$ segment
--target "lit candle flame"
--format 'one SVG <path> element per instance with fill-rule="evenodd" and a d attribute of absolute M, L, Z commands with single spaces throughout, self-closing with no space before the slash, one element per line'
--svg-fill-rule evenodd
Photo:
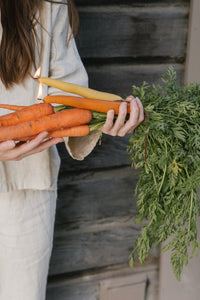
<path fill-rule="evenodd" d="M 38 79 L 40 77 L 41 71 L 41 67 L 39 67 L 36 72 L 34 76 L 35 79 Z"/>
<path fill-rule="evenodd" d="M 37 100 L 42 100 L 42 83 L 39 83 L 39 88 L 37 98 Z M 41 67 L 39 67 L 36 72 L 34 76 L 34 79 L 36 79 L 40 78 L 41 71 Z"/>

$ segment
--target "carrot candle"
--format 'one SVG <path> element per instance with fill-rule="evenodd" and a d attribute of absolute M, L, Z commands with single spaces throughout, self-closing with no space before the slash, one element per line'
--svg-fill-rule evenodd
<path fill-rule="evenodd" d="M 105 92 L 103 92 L 92 89 L 82 86 L 75 84 L 70 83 L 46 77 L 41 77 L 37 79 L 41 82 L 39 83 L 41 83 L 54 87 L 63 91 L 81 96 L 86 98 L 90 98 L 94 99 L 111 101 L 118 100 L 123 100 L 120 96 L 113 94 Z"/>

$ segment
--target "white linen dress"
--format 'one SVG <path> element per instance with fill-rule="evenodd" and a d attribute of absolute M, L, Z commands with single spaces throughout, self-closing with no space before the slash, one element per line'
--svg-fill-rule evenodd
<path fill-rule="evenodd" d="M 57 178 L 60 164 L 60 160 L 55 145 L 49 149 L 40 153 L 31 156 L 19 161 L 14 161 L 0 162 L 0 300 L 45 300 L 46 283 L 52 247 L 54 222 L 55 216 L 57 190 Z M 37 65 L 41 67 L 41 75 L 87 86 L 88 82 L 88 77 L 78 54 L 74 39 L 71 39 L 67 48 L 66 43 L 66 36 L 71 33 L 68 24 L 68 10 L 67 5 L 61 4 L 55 4 L 44 1 L 42 8 L 39 14 L 40 22 L 42 26 L 37 25 L 37 33 L 40 41 L 37 53 Z M 24 84 L 16 85 L 11 89 L 7 90 L 0 81 L 0 103 L 6 103 L 20 105 L 30 105 L 37 102 L 37 97 L 39 85 L 37 81 L 29 77 Z M 99 137 L 95 132 L 87 137 L 75 138 L 65 138 L 65 142 L 66 148 L 71 156 L 76 159 L 81 160 L 92 151 Z M 43 95 L 63 94 L 63 92 L 43 85 Z M 4 114 L 9 111 L 4 110 L 0 110 L 0 114 Z M 2 28 L 0 28 L 1 35 Z"/>

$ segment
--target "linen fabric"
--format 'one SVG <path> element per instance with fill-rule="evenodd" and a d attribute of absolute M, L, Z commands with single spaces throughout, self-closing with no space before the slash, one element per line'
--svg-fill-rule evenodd
<path fill-rule="evenodd" d="M 0 193 L 0 281 L 0 300 L 45 300 L 47 278 L 49 267 L 49 263 L 52 249 L 56 202 L 56 191 L 25 190 L 23 191 L 15 191 L 7 193 Z"/>
<path fill-rule="evenodd" d="M 88 86 L 88 77 L 77 50 L 75 41 L 72 37 L 67 48 L 66 41 L 66 36 L 71 34 L 71 30 L 68 24 L 68 7 L 64 4 L 52 3 L 44 1 L 40 12 L 38 12 L 38 17 L 41 23 L 36 25 L 36 29 L 39 41 L 36 56 L 36 65 L 41 67 L 41 76 L 53 78 L 78 84 L 84 86 Z M 60 164 L 60 160 L 55 145 L 49 149 L 37 154 L 25 158 L 20 161 L 12 161 L 0 162 L 0 192 L 6 192 L 16 190 L 30 189 L 45 190 L 56 190 L 58 172 Z M 0 103 L 5 103 L 19 105 L 30 105 L 38 102 L 37 98 L 39 87 L 38 80 L 35 80 L 29 76 L 23 84 L 14 86 L 7 91 L 0 81 Z M 81 160 L 91 152 L 99 138 L 97 132 L 93 132 L 92 134 L 86 137 L 76 138 L 65 138 L 65 142 L 66 148 L 71 156 L 75 159 Z M 60 94 L 68 94 L 54 88 L 43 85 L 42 96 Z M 10 112 L 8 110 L 1 109 L 0 115 Z M 34 76 L 35 70 L 32 70 L 32 76 Z M 2 28 L 0 28 L 1 35 Z"/>

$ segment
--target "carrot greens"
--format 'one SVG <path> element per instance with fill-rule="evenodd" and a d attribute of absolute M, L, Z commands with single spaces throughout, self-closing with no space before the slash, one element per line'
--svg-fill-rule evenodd
<path fill-rule="evenodd" d="M 136 193 L 138 194 L 136 222 L 141 222 L 146 219 L 148 223 L 142 228 L 141 235 L 137 238 L 135 246 L 130 256 L 130 264 L 132 267 L 137 257 L 143 264 L 153 244 L 159 246 L 167 240 L 167 244 L 163 247 L 162 251 L 171 251 L 171 262 L 174 273 L 177 279 L 179 279 L 184 265 L 188 265 L 189 247 L 192 247 L 192 256 L 197 255 L 200 244 L 197 239 L 197 218 L 200 212 L 198 189 L 200 185 L 200 85 L 192 83 L 181 87 L 176 83 L 176 73 L 171 66 L 168 70 L 162 77 L 163 85 L 149 85 L 145 83 L 140 87 L 133 86 L 133 95 L 140 97 L 148 117 L 144 122 L 139 125 L 130 138 L 128 149 L 132 166 L 141 169 L 139 180 L 137 184 Z"/>

